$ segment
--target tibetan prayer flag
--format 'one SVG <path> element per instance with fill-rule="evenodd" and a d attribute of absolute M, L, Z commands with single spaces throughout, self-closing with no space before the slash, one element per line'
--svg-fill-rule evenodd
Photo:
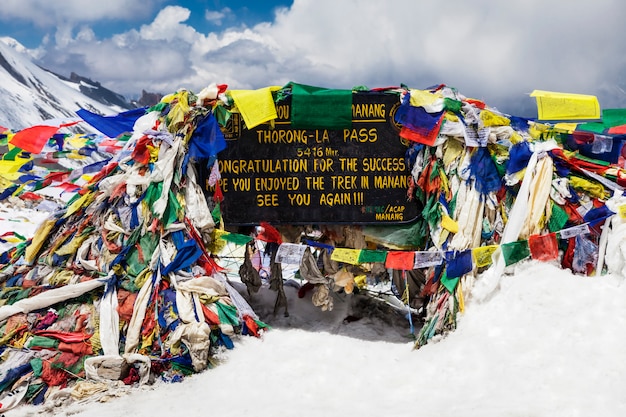
<path fill-rule="evenodd" d="M 455 278 L 460 277 L 468 273 L 473 269 L 472 258 L 472 253 L 471 249 L 461 251 L 449 251 L 445 253 L 446 263 L 447 263 L 446 274 L 448 278 Z"/>
<path fill-rule="evenodd" d="M 505 265 L 508 266 L 516 263 L 530 256 L 530 252 L 527 240 L 523 240 L 502 244 L 501 247 L 502 253 L 505 261 Z"/>
<path fill-rule="evenodd" d="M 565 225 L 569 219 L 567 212 L 557 204 L 552 203 L 551 214 L 547 226 L 549 231 L 553 232 L 561 230 Z"/>
<path fill-rule="evenodd" d="M 335 248 L 331 255 L 331 260 L 350 264 L 355 265 L 359 263 L 360 250 L 355 249 L 343 248 Z"/>
<path fill-rule="evenodd" d="M 289 83 L 292 92 L 291 115 L 291 127 L 297 129 L 315 129 L 322 128 L 338 130 L 341 129 L 348 129 L 352 127 L 352 90 L 346 90 L 328 89 L 317 87 L 293 83 Z"/>
<path fill-rule="evenodd" d="M 422 107 L 430 113 L 438 113 L 444 110 L 445 102 L 442 93 L 433 93 L 427 90 L 421 90 L 411 89 L 409 93 L 410 95 L 410 104 L 415 107 Z"/>
<path fill-rule="evenodd" d="M 230 90 L 229 92 L 241 114 L 248 129 L 251 129 L 261 124 L 277 118 L 277 112 L 271 91 L 281 88 L 279 87 L 266 87 L 255 90 Z"/>
<path fill-rule="evenodd" d="M 601 119 L 601 114 L 600 106 L 596 96 L 588 95 L 553 92 L 540 90 L 535 90 L 529 95 L 536 98 L 539 120 L 586 120 Z"/>
<path fill-rule="evenodd" d="M 472 249 L 472 253 L 475 265 L 480 268 L 488 266 L 492 263 L 492 255 L 498 247 L 498 245 L 490 245 L 486 246 L 482 246 L 477 248 Z"/>
<path fill-rule="evenodd" d="M 542 235 L 533 235 L 529 236 L 528 243 L 530 252 L 532 259 L 547 262 L 558 259 L 559 254 L 558 251 L 558 243 L 555 232 Z"/>
<path fill-rule="evenodd" d="M 59 127 L 57 126 L 36 125 L 22 130 L 18 132 L 10 139 L 9 143 L 25 151 L 36 154 L 41 152 L 51 137 L 58 131 Z"/>
<path fill-rule="evenodd" d="M 447 289 L 450 294 L 454 293 L 454 291 L 460 279 L 460 277 L 451 278 L 447 276 L 447 274 L 445 270 L 440 280 L 442 285 Z"/>
<path fill-rule="evenodd" d="M 244 245 L 251 241 L 253 238 L 250 236 L 241 234 L 233 233 L 227 233 L 220 237 L 229 242 L 239 245 Z"/>
<path fill-rule="evenodd" d="M 288 243 L 284 243 L 280 245 L 276 254 L 276 262 L 287 264 L 296 265 L 300 265 L 305 251 L 308 247 L 307 245 Z"/>
<path fill-rule="evenodd" d="M 452 233 L 457 233 L 459 229 L 459 226 L 457 222 L 453 220 L 450 216 L 449 216 L 445 214 L 442 216 L 441 223 L 441 227 L 447 230 Z"/>
<path fill-rule="evenodd" d="M 415 258 L 415 251 L 390 251 L 387 255 L 386 259 L 385 266 L 390 269 L 401 270 L 411 270 L 414 268 Z"/>
<path fill-rule="evenodd" d="M 377 250 L 362 249 L 359 254 L 358 263 L 384 263 L 386 259 L 387 255 L 387 251 Z"/>
<path fill-rule="evenodd" d="M 176 254 L 170 263 L 166 265 L 162 265 L 161 270 L 162 275 L 165 276 L 171 272 L 175 272 L 179 270 L 187 268 L 193 264 L 202 255 L 202 251 L 197 242 L 192 239 L 190 239 L 176 245 L 176 250 L 177 250 Z"/>
<path fill-rule="evenodd" d="M 102 116 L 91 112 L 85 109 L 80 109 L 75 113 L 86 122 L 97 130 L 110 138 L 114 138 L 125 133 L 132 133 L 134 129 L 134 125 L 137 120 L 146 113 L 146 108 L 140 108 L 134 109 L 111 116 Z"/>
<path fill-rule="evenodd" d="M 213 113 L 209 113 L 198 123 L 189 141 L 189 147 L 188 152 L 189 156 L 192 160 L 209 159 L 216 156 L 218 153 L 226 148 L 226 142 L 222 132 Z"/>
<path fill-rule="evenodd" d="M 282 242 L 282 238 L 280 233 L 277 229 L 266 222 L 261 222 L 259 230 L 260 233 L 257 235 L 257 239 L 267 242 L 271 242 L 281 244 Z"/>
<path fill-rule="evenodd" d="M 427 267 L 441 265 L 443 261 L 443 253 L 439 251 L 416 251 L 415 254 L 415 258 L 414 269 L 426 268 Z"/>

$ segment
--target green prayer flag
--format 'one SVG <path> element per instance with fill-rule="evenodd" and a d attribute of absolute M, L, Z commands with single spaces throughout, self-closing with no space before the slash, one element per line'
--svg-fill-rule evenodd
<path fill-rule="evenodd" d="M 523 240 L 502 244 L 501 247 L 502 252 L 505 262 L 506 266 L 514 264 L 530 256 L 530 251 L 529 246 L 527 240 Z"/>
<path fill-rule="evenodd" d="M 352 90 L 345 90 L 329 89 L 293 83 L 290 83 L 292 90 L 291 117 L 291 124 L 293 128 L 302 129 L 319 129 L 323 128 L 335 130 L 352 128 Z"/>
<path fill-rule="evenodd" d="M 217 308 L 218 312 L 218 316 L 221 323 L 226 323 L 230 324 L 234 326 L 238 326 L 240 324 L 238 316 L 236 307 L 227 305 L 220 302 L 216 302 L 215 304 Z"/>
<path fill-rule="evenodd" d="M 387 253 L 386 251 L 364 249 L 360 251 L 358 259 L 358 263 L 384 263 L 386 259 Z"/>
<path fill-rule="evenodd" d="M 612 127 L 626 124 L 626 109 L 622 108 L 617 108 L 613 109 L 604 109 L 602 112 L 602 121 L 605 126 L 609 128 Z"/>
<path fill-rule="evenodd" d="M 238 245 L 244 245 L 251 241 L 253 239 L 251 236 L 233 233 L 229 233 L 221 236 L 221 238 L 229 242 L 234 243 Z"/>
<path fill-rule="evenodd" d="M 456 113 L 460 112 L 462 106 L 462 102 L 459 100 L 452 99 L 448 98 L 444 98 L 444 109 L 451 112 Z"/>
<path fill-rule="evenodd" d="M 552 203 L 552 212 L 549 220 L 547 225 L 549 232 L 556 232 L 562 230 L 562 229 L 569 219 L 567 212 L 557 204 Z"/>
<path fill-rule="evenodd" d="M 440 279 L 442 285 L 447 289 L 449 293 L 453 293 L 460 279 L 460 277 L 450 278 L 449 279 L 445 270 Z"/>

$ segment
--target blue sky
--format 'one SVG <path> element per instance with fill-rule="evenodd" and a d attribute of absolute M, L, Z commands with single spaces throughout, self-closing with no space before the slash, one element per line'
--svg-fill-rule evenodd
<path fill-rule="evenodd" d="M 212 82 L 228 85 L 231 89 L 254 89 L 272 85 L 283 85 L 290 81 L 330 88 L 377 87 L 405 84 L 415 89 L 441 83 L 453 87 L 466 96 L 480 99 L 508 114 L 531 116 L 536 107 L 529 95 L 534 89 L 597 95 L 603 108 L 626 107 L 626 39 L 623 28 L 626 5 L 622 0 L 520 0 L 498 1 L 490 0 L 430 2 L 409 0 L 370 1 L 366 0 L 227 1 L 221 0 L 172 1 L 162 0 L 108 0 L 99 2 L 84 0 L 2 0 L 0 11 L 0 36 L 13 37 L 24 45 L 40 65 L 63 75 L 73 72 L 88 77 L 129 98 L 136 98 L 143 91 L 169 93 L 183 87 L 197 92 Z"/>

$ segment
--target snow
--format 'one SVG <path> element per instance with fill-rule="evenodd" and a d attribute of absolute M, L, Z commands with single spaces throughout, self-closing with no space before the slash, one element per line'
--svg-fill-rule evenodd
<path fill-rule="evenodd" d="M 54 119 L 59 118 L 76 117 L 75 111 L 82 108 L 105 115 L 114 114 L 124 110 L 116 106 L 107 106 L 82 94 L 77 86 L 72 86 L 55 75 L 37 66 L 24 48 L 14 39 L 7 37 L 0 37 L 0 58 L 5 59 L 13 71 L 13 75 L 0 66 L 0 108 L 4 109 L 0 117 L 0 125 L 14 130 L 18 130 L 40 124 L 50 118 Z M 81 129 L 91 132 L 96 130 L 84 123 Z M 21 80 L 15 79 L 16 74 Z"/>
<path fill-rule="evenodd" d="M 289 317 L 273 314 L 274 292 L 264 288 L 249 301 L 264 321 L 273 327 L 260 338 L 243 337 L 235 341 L 235 348 L 220 355 L 221 364 L 178 383 L 158 382 L 154 385 L 135 388 L 122 387 L 98 403 L 92 398 L 60 407 L 47 403 L 42 406 L 22 406 L 5 413 L 7 417 L 44 415 L 85 417 L 186 415 L 300 417 L 338 415 L 349 416 L 406 416 L 413 415 L 449 417 L 564 416 L 626 416 L 626 355 L 624 329 L 626 325 L 626 287 L 618 276 L 587 277 L 572 274 L 554 264 L 526 261 L 507 268 L 496 291 L 482 301 L 470 298 L 455 331 L 416 350 L 410 337 L 408 321 L 393 307 L 384 315 L 381 303 L 371 298 L 356 308 L 366 297 L 355 295 L 339 297 L 332 312 L 324 312 L 312 305 L 310 297 L 298 298 L 296 288 L 286 283 Z M 34 233 L 34 224 L 45 216 L 31 211 L 9 213 L 17 221 L 0 220 L 0 227 L 19 226 L 22 233 Z"/>

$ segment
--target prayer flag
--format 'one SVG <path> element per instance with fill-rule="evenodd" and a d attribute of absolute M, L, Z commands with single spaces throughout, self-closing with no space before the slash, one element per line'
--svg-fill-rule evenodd
<path fill-rule="evenodd" d="M 308 247 L 307 245 L 288 243 L 284 243 L 280 245 L 276 254 L 276 262 L 294 265 L 300 265 L 305 251 Z"/>
<path fill-rule="evenodd" d="M 377 250 L 362 249 L 359 254 L 358 263 L 384 263 L 387 256 L 387 251 Z"/>
<path fill-rule="evenodd" d="M 498 245 L 490 245 L 486 246 L 482 246 L 477 248 L 472 249 L 472 253 L 476 266 L 480 268 L 488 266 L 492 263 L 492 255 L 498 247 Z"/>
<path fill-rule="evenodd" d="M 446 270 L 446 274 L 448 278 L 455 278 L 460 277 L 468 273 L 472 270 L 473 266 L 472 262 L 471 249 L 470 249 L 459 252 L 460 251 L 449 251 L 445 253 L 446 260 L 447 266 Z"/>
<path fill-rule="evenodd" d="M 530 254 L 529 248 L 527 240 L 523 240 L 502 244 L 501 247 L 502 253 L 505 261 L 505 265 L 508 266 L 516 263 L 528 257 Z"/>
<path fill-rule="evenodd" d="M 248 129 L 251 129 L 263 123 L 277 118 L 277 112 L 271 91 L 281 88 L 279 87 L 266 87 L 255 90 L 230 90 L 229 92 L 241 114 Z"/>
<path fill-rule="evenodd" d="M 250 236 L 241 234 L 233 233 L 226 233 L 221 236 L 220 236 L 223 240 L 242 246 L 246 244 L 252 240 L 253 238 Z"/>
<path fill-rule="evenodd" d="M 146 113 L 146 108 L 142 108 L 134 109 L 111 116 L 102 116 L 84 109 L 80 109 L 75 113 L 90 125 L 105 135 L 111 138 L 114 138 L 124 133 L 133 132 L 135 122 Z"/>
<path fill-rule="evenodd" d="M 546 262 L 558 259 L 558 243 L 555 232 L 542 235 L 533 235 L 529 236 L 528 243 L 530 252 L 532 259 L 538 260 Z"/>
<path fill-rule="evenodd" d="M 460 279 L 460 277 L 451 278 L 447 276 L 446 270 L 442 275 L 440 280 L 442 285 L 447 289 L 449 293 L 453 293 Z"/>
<path fill-rule="evenodd" d="M 411 270 L 414 268 L 415 258 L 415 251 L 392 251 L 387 254 L 385 265 L 388 269 L 404 270 Z"/>
<path fill-rule="evenodd" d="M 355 249 L 343 248 L 335 248 L 331 255 L 331 260 L 339 262 L 348 263 L 354 265 L 358 264 L 359 260 L 360 250 Z"/>
<path fill-rule="evenodd" d="M 535 90 L 529 95 L 536 98 L 538 110 L 538 120 L 579 120 L 600 119 L 601 115 L 600 106 L 597 97 L 590 95 L 575 94 L 554 92 L 539 90 Z"/>
<path fill-rule="evenodd" d="M 28 152 L 37 154 L 41 152 L 50 138 L 58 131 L 59 126 L 36 125 L 22 130 L 16 133 L 9 141 L 10 144 Z"/>
<path fill-rule="evenodd" d="M 414 269 L 425 268 L 427 267 L 441 265 L 443 261 L 443 253 L 439 251 L 416 251 L 415 254 L 415 258 Z"/>
<path fill-rule="evenodd" d="M 351 128 L 352 124 L 352 90 L 346 90 L 328 89 L 300 84 L 290 83 L 292 91 L 291 118 L 291 124 L 293 128 L 302 129 L 311 129 L 324 128 L 337 130 L 342 129 Z"/>

